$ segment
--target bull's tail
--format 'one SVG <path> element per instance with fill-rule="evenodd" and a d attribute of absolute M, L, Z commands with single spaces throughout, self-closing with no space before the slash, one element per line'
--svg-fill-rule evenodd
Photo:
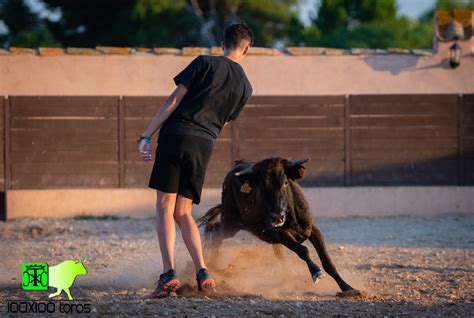
<path fill-rule="evenodd" d="M 218 205 L 213 207 L 206 212 L 202 217 L 197 220 L 198 227 L 202 227 L 204 226 L 206 230 L 206 232 L 208 232 L 207 230 L 209 226 L 212 227 L 217 221 L 218 216 L 221 214 L 222 206 L 221 204 Z"/>

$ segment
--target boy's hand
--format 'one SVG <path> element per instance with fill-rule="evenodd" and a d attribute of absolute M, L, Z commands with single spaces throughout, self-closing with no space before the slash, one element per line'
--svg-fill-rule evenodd
<path fill-rule="evenodd" d="M 152 159 L 151 150 L 151 138 L 145 138 L 141 137 L 139 141 L 139 144 L 138 148 L 141 159 L 145 161 L 149 161 Z"/>

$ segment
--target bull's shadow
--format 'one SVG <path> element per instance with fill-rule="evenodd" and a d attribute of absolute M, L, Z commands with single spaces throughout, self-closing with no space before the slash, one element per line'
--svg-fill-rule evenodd
<path fill-rule="evenodd" d="M 303 187 L 307 187 L 344 186 L 346 182 L 345 178 L 348 178 L 347 183 L 352 186 L 428 186 L 451 185 L 474 185 L 474 171 L 472 163 L 474 160 L 474 152 L 465 152 L 461 158 L 459 154 L 455 154 L 426 160 L 412 161 L 363 169 L 354 170 L 344 177 L 344 172 L 324 172 L 315 174 L 309 168 L 307 172 L 307 177 L 299 182 Z"/>

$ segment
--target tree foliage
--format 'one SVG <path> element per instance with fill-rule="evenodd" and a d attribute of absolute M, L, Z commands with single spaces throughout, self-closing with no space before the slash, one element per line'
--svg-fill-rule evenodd
<path fill-rule="evenodd" d="M 52 20 L 46 15 L 33 12 L 25 0 L 0 0 L 0 18 L 8 29 L 8 33 L 0 36 L 0 45 L 33 47 L 42 46 L 72 46 L 93 47 L 97 45 L 151 47 L 214 46 L 220 44 L 223 30 L 227 24 L 244 20 L 255 32 L 255 45 L 260 46 L 291 45 L 306 46 L 381 48 L 395 47 L 408 48 L 427 48 L 432 46 L 434 8 L 449 10 L 464 8 L 474 10 L 474 0 L 438 0 L 435 7 L 427 12 L 417 21 L 397 14 L 396 0 L 322 0 L 310 25 L 304 25 L 298 15 L 297 6 L 301 0 L 94 0 L 39 0 L 48 10 L 61 12 L 59 20 Z"/>

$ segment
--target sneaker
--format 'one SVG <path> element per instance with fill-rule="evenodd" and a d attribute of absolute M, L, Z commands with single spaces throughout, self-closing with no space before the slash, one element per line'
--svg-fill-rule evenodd
<path fill-rule="evenodd" d="M 157 286 L 151 295 L 151 298 L 163 298 L 168 297 L 172 294 L 175 294 L 177 289 L 180 287 L 180 282 L 174 269 L 168 270 L 168 272 L 161 274 L 159 280 L 155 283 Z"/>
<path fill-rule="evenodd" d="M 210 291 L 215 289 L 216 284 L 214 280 L 211 276 L 207 269 L 203 268 L 199 270 L 199 271 L 196 278 L 199 292 L 200 291 Z"/>

